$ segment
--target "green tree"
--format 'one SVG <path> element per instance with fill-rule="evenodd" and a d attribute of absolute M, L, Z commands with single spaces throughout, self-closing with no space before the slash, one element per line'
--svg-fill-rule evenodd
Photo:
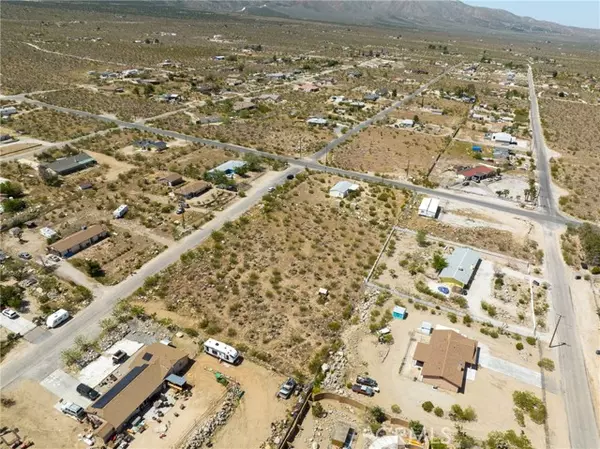
<path fill-rule="evenodd" d="M 26 208 L 26 204 L 24 200 L 18 198 L 10 199 L 10 198 L 2 201 L 2 206 L 5 212 L 10 213 L 15 213 L 20 211 Z"/>
<path fill-rule="evenodd" d="M 411 431 L 412 431 L 414 436 L 417 440 L 422 441 L 424 440 L 424 426 L 420 421 L 416 420 L 411 420 L 408 426 Z"/>
<path fill-rule="evenodd" d="M 387 417 L 386 418 L 385 412 L 381 407 L 377 406 L 376 406 L 369 409 L 370 414 L 373 419 L 380 424 L 386 421 Z"/>
<path fill-rule="evenodd" d="M 430 442 L 430 449 L 447 449 L 448 447 L 448 445 L 444 443 L 438 438 L 433 438 Z"/>
<path fill-rule="evenodd" d="M 485 449 L 533 449 L 531 442 L 523 431 L 519 435 L 512 429 L 505 432 L 495 431 L 489 433 L 487 438 L 484 443 Z"/>
<path fill-rule="evenodd" d="M 19 309 L 21 306 L 23 298 L 23 290 L 16 286 L 12 286 L 0 285 L 0 303 L 2 307 L 9 307 L 15 309 Z"/>
<path fill-rule="evenodd" d="M 453 437 L 453 443 L 457 449 L 469 449 L 473 448 L 477 446 L 477 442 L 474 437 L 467 434 L 460 425 L 456 424 L 455 427 L 456 431 Z"/>
<path fill-rule="evenodd" d="M 103 277 L 105 273 L 100 264 L 100 263 L 94 260 L 86 260 L 85 265 L 85 269 L 88 275 L 93 278 L 102 277 Z"/>
<path fill-rule="evenodd" d="M 313 416 L 319 418 L 323 417 L 325 412 L 321 403 L 317 401 L 313 401 L 312 408 L 311 406 Z"/>
<path fill-rule="evenodd" d="M 447 261 L 440 253 L 436 252 L 435 254 L 434 252 L 433 258 L 432 265 L 435 270 L 439 272 L 441 271 L 448 266 L 448 262 Z"/>
<path fill-rule="evenodd" d="M 434 412 L 435 415 L 439 417 L 443 417 L 444 413 L 443 409 L 440 407 L 435 407 Z"/>
<path fill-rule="evenodd" d="M 428 413 L 430 413 L 434 408 L 434 406 L 432 402 L 431 401 L 427 401 L 422 403 L 422 408 Z"/>
<path fill-rule="evenodd" d="M 18 184 L 9 181 L 5 181 L 7 182 L 0 183 L 0 194 L 5 196 L 17 198 L 23 196 L 23 191 L 22 187 Z"/>

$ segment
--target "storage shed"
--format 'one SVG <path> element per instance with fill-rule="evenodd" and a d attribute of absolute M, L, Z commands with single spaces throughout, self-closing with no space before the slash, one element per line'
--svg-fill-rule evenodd
<path fill-rule="evenodd" d="M 419 215 L 422 216 L 432 218 L 436 218 L 438 212 L 439 206 L 439 199 L 435 198 L 424 198 L 421 203 L 419 207 Z"/>
<path fill-rule="evenodd" d="M 403 307 L 399 306 L 395 305 L 397 306 L 394 306 L 392 314 L 393 318 L 398 319 L 405 319 L 406 315 L 406 309 Z"/>
<path fill-rule="evenodd" d="M 352 183 L 348 181 L 340 181 L 331 188 L 329 192 L 330 197 L 343 198 L 347 197 L 349 193 L 359 190 L 360 186 L 356 184 Z"/>
<path fill-rule="evenodd" d="M 335 447 L 343 448 L 347 448 L 351 447 L 352 441 L 355 434 L 354 430 L 351 426 L 347 424 L 342 422 L 337 422 L 332 432 L 331 439 L 331 445 Z"/>
<path fill-rule="evenodd" d="M 426 335 L 431 335 L 433 331 L 433 327 L 431 323 L 429 322 L 423 321 L 419 329 L 420 332 Z"/>

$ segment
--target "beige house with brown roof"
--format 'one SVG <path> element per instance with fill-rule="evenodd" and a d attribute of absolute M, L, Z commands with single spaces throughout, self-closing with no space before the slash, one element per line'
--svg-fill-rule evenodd
<path fill-rule="evenodd" d="M 182 196 L 186 199 L 190 199 L 201 195 L 211 189 L 211 184 L 201 180 L 199 181 L 195 181 L 188 184 L 178 189 L 175 193 Z"/>
<path fill-rule="evenodd" d="M 429 344 L 418 343 L 413 357 L 418 366 L 422 366 L 422 380 L 427 383 L 453 392 L 463 392 L 468 367 L 477 367 L 477 341 L 468 338 L 452 330 L 434 330 L 431 337 Z"/>
<path fill-rule="evenodd" d="M 72 234 L 62 239 L 55 242 L 48 247 L 48 252 L 55 254 L 62 257 L 68 257 L 92 245 L 108 236 L 108 232 L 102 225 L 96 224 Z"/>
<path fill-rule="evenodd" d="M 183 351 L 161 343 L 154 343 L 140 350 L 130 366 L 130 371 L 124 376 L 99 398 L 86 409 L 87 413 L 95 415 L 103 421 L 102 425 L 95 430 L 96 435 L 106 441 L 110 438 L 113 433 L 122 431 L 132 418 L 153 400 L 154 396 L 165 388 L 165 379 L 169 374 L 178 373 L 189 363 L 188 355 Z"/>

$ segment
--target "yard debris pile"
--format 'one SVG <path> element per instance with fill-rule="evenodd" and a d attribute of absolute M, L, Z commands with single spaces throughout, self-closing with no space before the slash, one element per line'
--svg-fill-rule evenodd
<path fill-rule="evenodd" d="M 332 433 L 337 423 L 341 422 L 350 424 L 356 431 L 360 431 L 361 427 L 363 427 L 356 418 L 356 410 L 352 407 L 348 405 L 345 405 L 343 410 L 332 408 L 326 408 L 326 416 L 316 419 L 312 431 L 312 436 L 306 431 L 305 446 L 316 449 L 329 447 L 330 439 Z M 370 432 L 365 431 L 365 435 Z"/>
<path fill-rule="evenodd" d="M 151 319 L 146 319 L 144 320 L 138 319 L 130 322 L 129 327 L 131 331 L 131 335 L 137 335 L 136 341 L 140 339 L 139 337 L 144 335 L 152 337 L 152 341 L 157 340 L 170 339 L 175 329 L 171 329 Z"/>
<path fill-rule="evenodd" d="M 215 433 L 217 429 L 225 424 L 231 416 L 238 404 L 239 399 L 243 393 L 242 389 L 237 385 L 232 385 L 229 389 L 222 405 L 220 409 L 193 433 L 184 446 L 184 449 L 193 449 L 200 448 L 210 441 L 211 438 Z"/>
<path fill-rule="evenodd" d="M 97 345 L 86 350 L 79 359 L 75 362 L 78 368 L 82 369 L 90 363 L 97 359 L 101 354 L 101 352 L 105 351 L 122 339 L 129 333 L 129 327 L 127 323 L 122 323 L 98 340 Z M 96 347 L 100 349 L 100 352 L 96 350 Z"/>
<path fill-rule="evenodd" d="M 322 387 L 327 390 L 336 391 L 338 394 L 345 395 L 345 390 L 344 386 L 347 363 L 348 362 L 346 356 L 341 349 L 334 353 L 330 353 L 329 363 L 323 364 L 322 369 L 327 373 L 322 383 Z"/>
<path fill-rule="evenodd" d="M 288 424 L 289 424 L 287 419 L 281 419 L 283 420 L 278 420 L 271 423 L 271 434 L 267 441 L 266 441 L 259 447 L 262 449 L 269 449 L 278 447 L 286 433 L 288 429 Z"/>

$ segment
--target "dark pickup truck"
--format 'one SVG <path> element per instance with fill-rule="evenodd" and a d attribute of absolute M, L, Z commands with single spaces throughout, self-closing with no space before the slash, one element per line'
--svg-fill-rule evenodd
<path fill-rule="evenodd" d="M 373 395 L 374 397 L 374 392 L 373 388 L 364 385 L 354 384 L 352 387 L 352 391 L 361 394 L 372 397 Z"/>

